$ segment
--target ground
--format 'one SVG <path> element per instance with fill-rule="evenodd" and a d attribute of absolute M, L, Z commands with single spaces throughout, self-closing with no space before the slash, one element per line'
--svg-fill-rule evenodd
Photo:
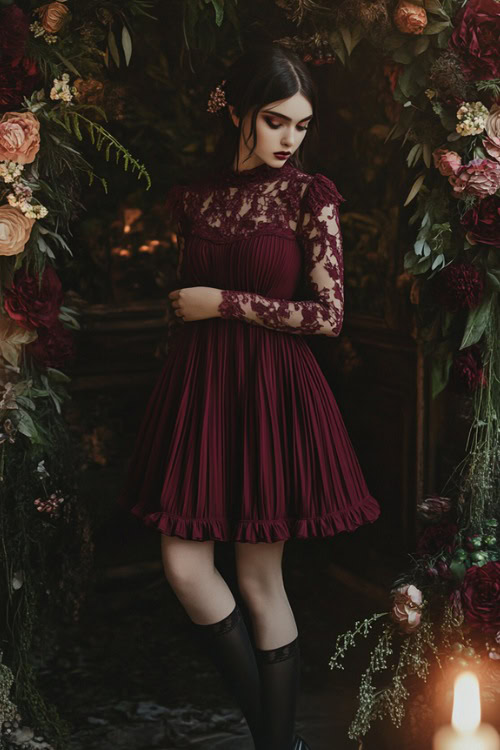
<path fill-rule="evenodd" d="M 253 745 L 242 715 L 223 685 L 207 654 L 192 640 L 186 614 L 164 577 L 160 560 L 160 534 L 120 515 L 99 531 L 97 545 L 95 586 L 80 624 L 66 631 L 57 656 L 41 675 L 43 685 L 73 728 L 70 750 L 170 750 L 193 747 L 202 750 L 251 750 Z M 387 610 L 386 591 L 392 582 L 392 571 L 386 560 L 371 561 L 369 574 L 361 577 L 336 560 L 336 549 L 344 555 L 349 546 L 353 555 L 367 554 L 367 541 L 376 527 L 362 527 L 341 544 L 335 538 L 315 541 L 292 540 L 286 543 L 283 567 L 285 584 L 298 626 L 301 650 L 301 687 L 296 728 L 313 750 L 354 750 L 359 746 L 346 735 L 357 706 L 357 691 L 362 670 L 366 667 L 369 642 L 363 642 L 346 658 L 346 670 L 331 670 L 328 663 L 335 646 L 336 636 L 373 612 Z M 232 545 L 216 544 L 216 563 L 236 595 Z"/>

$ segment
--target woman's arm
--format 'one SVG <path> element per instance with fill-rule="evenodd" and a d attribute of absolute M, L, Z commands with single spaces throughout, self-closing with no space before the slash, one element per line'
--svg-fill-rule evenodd
<path fill-rule="evenodd" d="M 297 231 L 297 235 L 304 251 L 305 271 L 314 296 L 314 300 L 296 301 L 271 298 L 256 293 L 227 290 L 221 290 L 222 298 L 218 311 L 222 318 L 231 318 L 294 334 L 324 334 L 330 336 L 338 336 L 342 327 L 344 307 L 342 238 L 339 227 L 338 205 L 344 199 L 338 192 L 333 182 L 321 174 L 316 174 L 307 189 L 303 199 L 303 219 Z"/>

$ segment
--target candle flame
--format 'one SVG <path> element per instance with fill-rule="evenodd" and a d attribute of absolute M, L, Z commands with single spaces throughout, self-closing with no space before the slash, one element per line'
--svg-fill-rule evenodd
<path fill-rule="evenodd" d="M 452 725 L 457 731 L 464 732 L 474 732 L 480 724 L 481 716 L 479 685 L 476 675 L 469 671 L 463 672 L 456 678 L 454 685 L 454 696 L 452 716 Z"/>

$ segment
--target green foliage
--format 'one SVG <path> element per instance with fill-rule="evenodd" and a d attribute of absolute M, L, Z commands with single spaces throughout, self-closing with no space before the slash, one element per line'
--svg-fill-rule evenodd
<path fill-rule="evenodd" d="M 61 108 L 60 116 L 54 113 L 49 115 L 53 121 L 65 129 L 68 133 L 72 133 L 79 141 L 83 140 L 80 124 L 84 126 L 89 134 L 92 143 L 98 152 L 104 148 L 105 160 L 110 161 L 111 151 L 114 150 L 115 164 L 118 165 L 121 156 L 124 170 L 127 171 L 130 164 L 132 172 L 138 171 L 137 178 L 145 177 L 147 184 L 145 189 L 149 190 L 151 186 L 151 180 L 145 166 L 137 161 L 128 151 L 110 132 L 100 125 L 90 120 L 77 109 Z M 106 190 L 105 180 L 104 185 Z"/>

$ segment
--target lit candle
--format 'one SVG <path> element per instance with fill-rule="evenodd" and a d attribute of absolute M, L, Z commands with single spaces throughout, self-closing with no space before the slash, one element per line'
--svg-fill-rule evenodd
<path fill-rule="evenodd" d="M 440 728 L 435 735 L 433 746 L 434 750 L 500 750 L 500 738 L 494 727 L 488 724 L 481 723 L 481 716 L 479 686 L 477 678 L 472 672 L 463 672 L 455 679 L 452 719 L 452 726 L 445 726 Z"/>

